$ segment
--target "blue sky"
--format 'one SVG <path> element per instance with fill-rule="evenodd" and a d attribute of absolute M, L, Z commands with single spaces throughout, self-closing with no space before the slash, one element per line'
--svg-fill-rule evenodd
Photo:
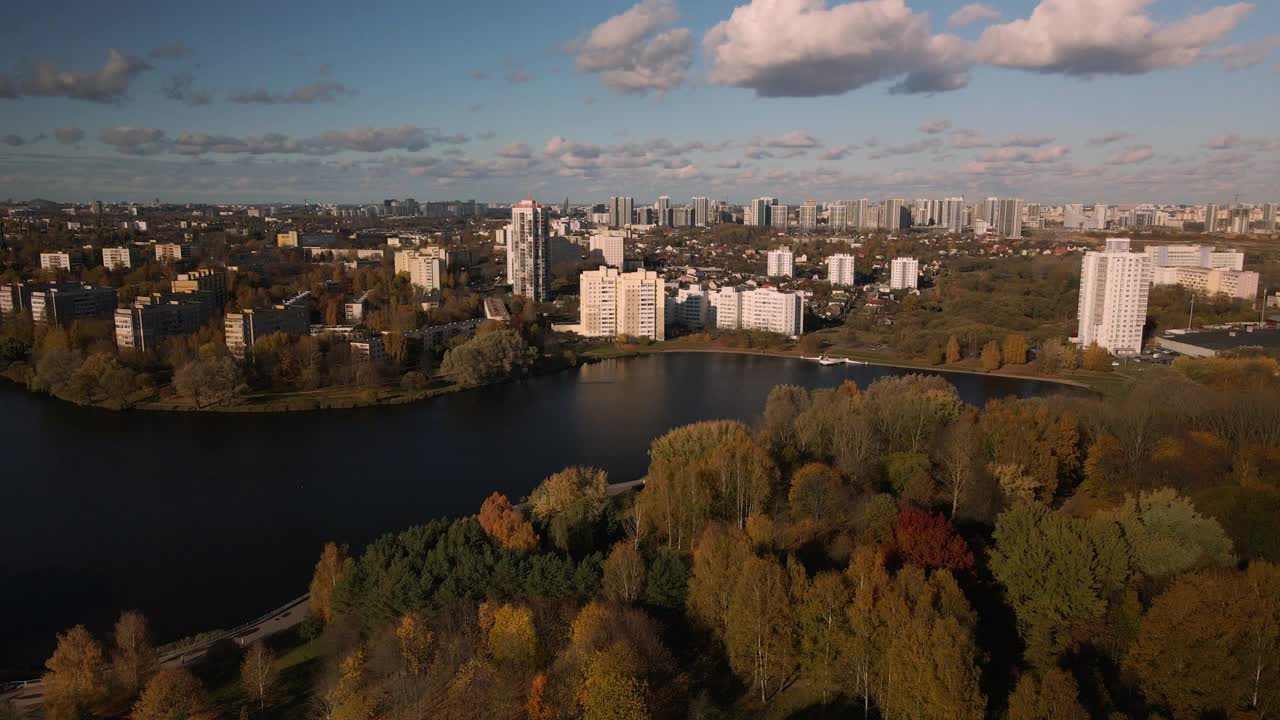
<path fill-rule="evenodd" d="M 1016 194 L 1045 202 L 1218 202 L 1280 199 L 1280 3 L 1170 0 L 990 0 L 980 6 L 955 0 L 737 0 L 665 0 L 513 3 L 477 1 L 447 8 L 435 3 L 220 3 L 182 9 L 158 2 L 52 3 L 0 27 L 0 197 L 239 202 L 367 202 L 389 197 L 510 201 L 530 193 L 550 199 L 601 200 L 614 193 L 638 197 L 708 195 L 737 202 L 766 193 L 794 202 L 854 197 Z"/>

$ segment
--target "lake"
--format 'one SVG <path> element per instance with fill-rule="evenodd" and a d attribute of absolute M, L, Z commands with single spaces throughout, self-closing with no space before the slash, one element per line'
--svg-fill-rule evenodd
<path fill-rule="evenodd" d="M 359 548 L 380 535 L 437 517 L 473 513 L 495 489 L 520 499 L 548 475 L 570 464 L 604 467 L 613 483 L 642 477 L 651 440 L 673 427 L 708 419 L 755 420 L 770 389 L 779 383 L 831 388 L 850 378 L 865 387 L 877 378 L 913 371 L 871 366 L 820 366 L 814 362 L 765 356 L 693 353 L 655 355 L 590 365 L 571 371 L 441 397 L 411 405 L 294 414 L 126 413 L 80 408 L 0 382 L 0 675 L 34 676 L 52 649 L 55 633 L 80 622 L 103 638 L 121 610 L 138 609 L 148 617 L 158 643 L 209 629 L 234 626 L 304 593 L 321 546 L 330 539 Z M 980 405 L 992 397 L 1042 395 L 1062 386 L 1027 380 L 950 373 L 964 401 Z"/>

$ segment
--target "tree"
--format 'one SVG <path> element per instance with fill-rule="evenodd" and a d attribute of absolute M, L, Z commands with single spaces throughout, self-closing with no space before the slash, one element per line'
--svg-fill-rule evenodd
<path fill-rule="evenodd" d="M 1027 659 L 1038 667 L 1048 669 L 1058 655 L 1074 646 L 1078 632 L 1102 619 L 1129 577 L 1129 551 L 1116 524 L 1103 521 L 1087 521 L 1050 511 L 1042 506 L 1025 503 L 1001 514 L 997 519 L 993 537 L 995 545 L 991 553 L 990 566 L 1016 616 L 1019 630 L 1027 646 Z"/>
<path fill-rule="evenodd" d="M 968 491 L 975 473 L 975 465 L 980 450 L 976 413 L 967 410 L 953 423 L 946 428 L 940 436 L 938 449 L 935 454 L 939 471 L 939 478 L 950 502 L 950 517 L 954 520 L 962 498 Z"/>
<path fill-rule="evenodd" d="M 258 706 L 259 712 L 264 711 L 267 705 L 271 703 L 278 688 L 279 676 L 275 661 L 275 654 L 260 640 L 251 644 L 241 663 L 240 670 L 241 686 L 247 698 Z"/>
<path fill-rule="evenodd" d="M 405 672 L 415 678 L 422 673 L 430 662 L 435 638 L 424 617 L 420 613 L 412 612 L 402 616 L 396 626 L 395 632 L 401 658 Z"/>
<path fill-rule="evenodd" d="M 179 394 L 193 401 L 198 409 L 207 403 L 215 405 L 228 401 L 234 397 L 243 382 L 241 370 L 230 356 L 217 354 L 211 351 L 202 351 L 198 357 L 175 370 L 173 384 Z"/>
<path fill-rule="evenodd" d="M 689 614 L 715 633 L 719 637 L 723 638 L 730 618 L 730 611 L 739 575 L 750 551 L 743 531 L 714 522 L 706 527 L 694 548 L 693 555 L 693 571 L 689 582 L 688 597 Z"/>
<path fill-rule="evenodd" d="M 947 364 L 954 364 L 960 362 L 962 358 L 959 340 L 953 335 L 949 337 L 946 345 L 945 360 Z"/>
<path fill-rule="evenodd" d="M 739 676 L 753 688 L 762 704 L 783 690 L 793 673 L 797 658 L 787 572 L 772 558 L 748 556 L 743 564 L 732 594 L 725 636 L 730 665 Z"/>
<path fill-rule="evenodd" d="M 1023 674 L 1009 700 L 1008 720 L 1089 720 L 1089 713 L 1080 705 L 1078 689 L 1074 678 L 1064 670 L 1054 669 L 1045 673 L 1043 680 L 1033 673 Z"/>
<path fill-rule="evenodd" d="M 1092 343 L 1084 350 L 1081 362 L 1082 367 L 1086 370 L 1101 372 L 1110 372 L 1112 368 L 1110 354 L 1096 343 Z"/>
<path fill-rule="evenodd" d="M 166 668 L 159 671 L 146 685 L 132 712 L 132 720 L 212 720 L 216 715 L 209 703 L 205 690 L 198 679 L 189 671 L 184 668 Z"/>
<path fill-rule="evenodd" d="M 792 513 L 799 517 L 807 516 L 816 522 L 822 520 L 836 503 L 840 490 L 840 481 L 838 475 L 827 465 L 820 463 L 809 463 L 796 471 L 792 478 L 788 499 Z"/>
<path fill-rule="evenodd" d="M 586 550 L 591 545 L 594 523 L 599 517 L 606 499 L 608 482 L 607 475 L 603 470 L 584 467 L 569 467 L 548 477 L 530 494 L 530 503 L 534 516 L 547 526 L 552 541 L 560 550 L 569 551 L 575 548 Z"/>
<path fill-rule="evenodd" d="M 547 690 L 547 676 L 543 673 L 538 673 L 533 677 L 525 707 L 528 720 L 553 720 L 556 716 L 553 708 L 546 698 Z"/>
<path fill-rule="evenodd" d="M 646 574 L 646 585 L 643 599 L 648 605 L 675 610 L 684 610 L 688 593 L 689 571 L 684 559 L 681 555 L 665 549 L 659 549 L 654 555 L 650 566 Z"/>
<path fill-rule="evenodd" d="M 1002 362 L 999 343 L 993 339 L 987 343 L 984 347 L 981 354 L 981 363 L 983 370 L 992 371 L 1000 369 Z"/>
<path fill-rule="evenodd" d="M 442 373 L 453 376 L 459 383 L 466 385 L 480 384 L 504 378 L 529 366 L 536 357 L 536 352 L 513 330 L 503 329 L 483 335 L 479 335 L 446 353 L 441 366 Z"/>
<path fill-rule="evenodd" d="M 935 514 L 913 507 L 905 507 L 897 515 L 894 534 L 897 552 L 904 562 L 926 569 L 944 568 L 953 572 L 970 570 L 974 565 L 974 557 L 966 542 L 954 529 L 950 521 L 941 514 Z"/>
<path fill-rule="evenodd" d="M 1009 398 L 988 401 L 979 421 L 979 429 L 984 440 L 987 468 L 999 481 L 1005 497 L 1011 500 L 1049 501 L 1080 466 L 1079 439 L 1079 423 L 1072 414 L 1057 411 L 1042 398 L 1017 399 Z"/>
<path fill-rule="evenodd" d="M 625 541 L 621 541 L 614 545 L 604 564 L 603 584 L 605 595 L 612 600 L 621 604 L 631 604 L 639 599 L 643 591 L 646 571 L 644 559 L 635 547 Z"/>
<path fill-rule="evenodd" d="M 531 524 L 524 519 L 521 512 L 513 508 L 506 496 L 495 491 L 482 505 L 478 518 L 481 527 L 493 543 L 501 547 L 523 552 L 530 552 L 537 549 L 538 539 Z"/>
<path fill-rule="evenodd" d="M 1269 582 L 1270 597 L 1257 593 L 1245 573 L 1217 569 L 1191 573 L 1178 578 L 1154 602 L 1143 618 L 1124 665 L 1137 675 L 1147 699 L 1172 711 L 1175 718 L 1188 720 L 1205 716 L 1262 717 L 1260 712 L 1280 702 L 1280 671 L 1275 667 L 1277 604 L 1274 594 L 1280 586 Z"/>
<path fill-rule="evenodd" d="M 616 646 L 594 653 L 588 662 L 579 694 L 583 720 L 646 720 L 650 717 L 645 701 L 647 685 L 638 678 L 634 662 L 624 648 Z"/>
<path fill-rule="evenodd" d="M 323 694 L 323 706 L 329 709 L 325 720 L 368 720 L 376 715 L 378 704 L 377 698 L 367 686 L 367 658 L 364 649 L 357 649 L 344 657 L 339 666 L 337 679 L 332 688 Z"/>
<path fill-rule="evenodd" d="M 846 609 L 853 603 L 853 594 L 843 575 L 826 571 L 814 577 L 812 581 L 803 583 L 803 588 L 792 588 L 793 594 L 799 597 L 798 618 L 798 630 L 803 672 L 811 677 L 822 694 L 822 702 L 825 706 L 832 696 L 841 689 L 840 676 L 842 660 L 842 644 L 849 633 Z"/>
<path fill-rule="evenodd" d="M 104 672 L 105 660 L 102 647 L 81 624 L 57 636 L 57 644 L 53 654 L 45 664 L 47 671 L 42 677 L 46 715 L 52 720 L 78 720 L 94 709 L 105 699 L 108 689 Z"/>
<path fill-rule="evenodd" d="M 538 647 L 538 640 L 532 612 L 529 608 L 503 604 L 494 611 L 492 626 L 488 629 L 487 646 L 494 659 L 500 663 L 520 667 L 530 667 L 536 658 Z"/>
<path fill-rule="evenodd" d="M 333 618 L 332 594 L 343 576 L 353 565 L 349 552 L 349 546 L 330 542 L 325 545 L 315 568 L 310 586 L 309 605 L 311 613 L 327 625 Z"/>
<path fill-rule="evenodd" d="M 130 611 L 123 613 L 115 624 L 113 636 L 114 640 L 111 668 L 118 687 L 122 690 L 125 696 L 131 699 L 137 696 L 147 682 L 159 669 L 159 663 L 150 641 L 146 619 L 139 613 Z"/>
<path fill-rule="evenodd" d="M 1015 365 L 1027 364 L 1027 341 L 1025 336 L 1018 334 L 1010 334 L 1005 337 L 1002 350 L 1004 364 Z"/>
<path fill-rule="evenodd" d="M 1230 539 L 1216 521 L 1198 513 L 1190 501 L 1168 488 L 1141 493 L 1137 499 L 1131 496 L 1117 509 L 1102 514 L 1103 518 L 1111 519 L 1119 524 L 1131 548 L 1134 566 L 1150 577 L 1157 578 L 1177 574 L 1202 565 L 1232 566 L 1236 562 Z"/>

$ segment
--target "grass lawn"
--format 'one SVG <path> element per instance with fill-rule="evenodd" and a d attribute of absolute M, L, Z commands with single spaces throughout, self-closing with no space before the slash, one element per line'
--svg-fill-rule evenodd
<path fill-rule="evenodd" d="M 256 707 L 247 705 L 240 684 L 240 665 L 245 651 L 229 640 L 212 647 L 204 661 L 191 668 L 208 690 L 219 717 L 228 719 L 239 718 L 243 707 L 251 720 L 305 720 L 314 677 L 320 665 L 318 639 L 306 640 L 299 634 L 299 628 L 295 627 L 268 637 L 265 641 L 276 656 L 276 667 L 279 672 L 279 684 L 275 700 L 261 713 Z"/>

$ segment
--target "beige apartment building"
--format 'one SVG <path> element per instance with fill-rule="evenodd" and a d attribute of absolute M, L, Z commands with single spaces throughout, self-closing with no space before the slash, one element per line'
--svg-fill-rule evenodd
<path fill-rule="evenodd" d="M 611 337 L 626 336 L 647 338 L 658 341 L 665 340 L 665 289 L 663 281 L 656 272 L 643 270 L 624 274 L 615 268 L 602 267 L 597 270 L 583 272 L 580 277 L 580 321 L 577 332 L 585 337 Z"/>

